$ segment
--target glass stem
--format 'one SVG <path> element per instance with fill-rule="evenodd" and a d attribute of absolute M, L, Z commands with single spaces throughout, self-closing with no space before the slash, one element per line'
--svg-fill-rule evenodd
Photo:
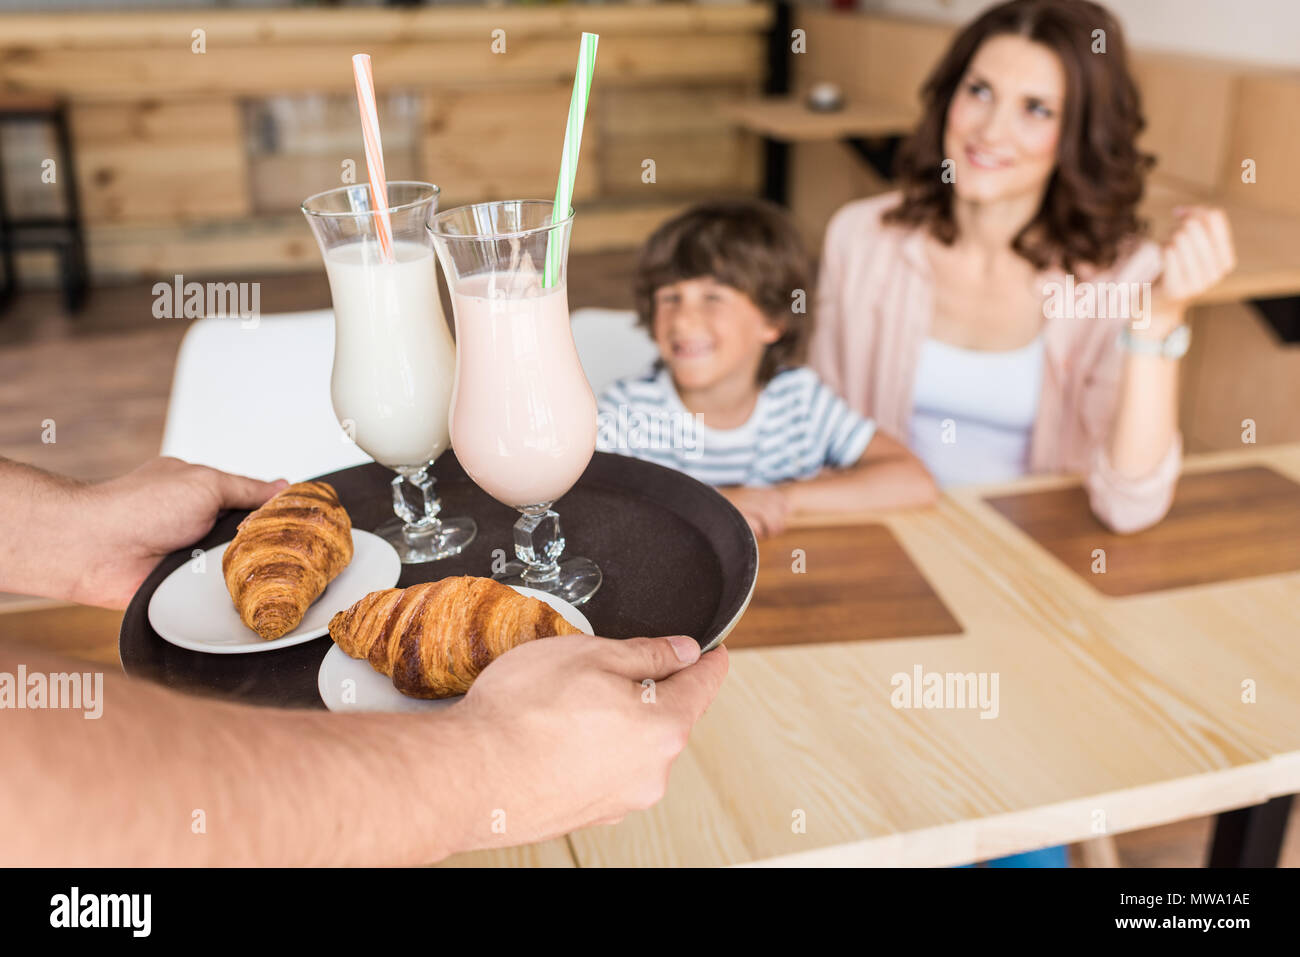
<path fill-rule="evenodd" d="M 549 508 L 549 504 L 526 507 L 514 527 L 514 535 L 516 556 L 525 567 L 521 577 L 526 581 L 542 583 L 554 580 L 559 574 L 558 558 L 563 552 L 565 544 L 557 513 Z"/>
<path fill-rule="evenodd" d="M 435 479 L 429 475 L 425 467 L 409 474 L 399 473 L 391 482 L 394 512 L 405 522 L 403 532 L 408 537 L 423 537 L 439 532 L 441 525 L 438 515 L 441 509 L 441 503 L 434 489 Z M 408 498 L 407 485 L 413 486 L 420 494 Z M 417 499 L 412 503 L 411 498 Z"/>

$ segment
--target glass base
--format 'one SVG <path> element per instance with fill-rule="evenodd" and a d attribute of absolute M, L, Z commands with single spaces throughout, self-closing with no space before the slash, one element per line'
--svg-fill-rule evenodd
<path fill-rule="evenodd" d="M 394 519 L 373 532 L 393 546 L 403 564 L 414 564 L 434 561 L 455 555 L 464 550 L 474 539 L 477 533 L 476 522 L 467 516 L 442 520 L 427 533 L 410 533 L 402 521 Z"/>
<path fill-rule="evenodd" d="M 508 562 L 502 571 L 493 575 L 493 579 L 503 584 L 535 589 L 556 596 L 575 606 L 583 604 L 595 594 L 602 582 L 602 573 L 594 561 L 580 557 L 573 557 L 558 563 L 558 574 L 547 578 L 530 577 L 533 569 L 519 561 Z"/>

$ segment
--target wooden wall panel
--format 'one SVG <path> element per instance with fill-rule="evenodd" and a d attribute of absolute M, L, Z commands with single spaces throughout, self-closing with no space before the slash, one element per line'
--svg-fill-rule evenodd
<path fill-rule="evenodd" d="M 203 54 L 192 53 L 187 46 L 140 52 L 110 47 L 82 50 L 27 50 L 24 55 L 0 59 L 0 86 L 15 91 L 48 91 L 87 101 L 153 97 L 166 90 L 168 96 L 263 95 L 269 92 L 346 91 L 353 87 L 350 59 L 357 44 L 333 44 L 214 48 Z M 506 54 L 493 54 L 487 36 L 482 43 L 459 41 L 370 45 L 378 90 L 423 89 L 439 84 L 570 83 L 577 49 L 573 37 L 508 38 Z M 761 75 L 764 46 L 762 37 L 739 34 L 731 36 L 615 36 L 602 41 L 599 63 L 601 85 L 669 80 L 704 82 L 755 79 Z"/>
<path fill-rule="evenodd" d="M 421 132 L 421 174 L 443 187 L 442 209 L 463 203 L 506 198 L 551 198 L 555 194 L 571 92 L 571 83 L 550 83 L 543 86 L 488 90 L 440 90 L 427 94 Z M 574 194 L 575 203 L 580 204 L 596 195 L 599 181 L 598 132 L 589 126 L 584 133 Z"/>
<path fill-rule="evenodd" d="M 1224 197 L 1247 205 L 1300 215 L 1300 104 L 1300 74 L 1261 74 L 1241 77 L 1237 82 L 1233 122 L 1222 166 L 1220 182 Z M 1242 181 L 1242 161 L 1247 158 L 1255 160 L 1256 183 L 1248 184 Z"/>
<path fill-rule="evenodd" d="M 85 105 L 75 104 L 70 119 L 74 138 L 80 199 L 85 220 L 90 224 L 142 221 L 180 222 L 246 216 L 250 211 L 245 137 L 237 103 L 231 98 Z"/>
<path fill-rule="evenodd" d="M 791 207 L 805 245 L 814 256 L 820 256 L 827 224 L 835 212 L 843 205 L 857 198 L 874 195 L 890 189 L 891 185 L 866 164 L 851 147 L 840 143 L 801 143 L 793 146 L 790 173 Z"/>
<path fill-rule="evenodd" d="M 886 19 L 871 20 L 867 49 L 859 54 L 866 85 L 873 98 L 897 105 L 912 106 L 918 104 L 921 86 L 946 49 L 956 31 L 952 25 Z"/>
<path fill-rule="evenodd" d="M 731 124 L 723 115 L 723 106 L 758 95 L 759 85 L 754 82 L 715 85 L 683 84 L 675 86 L 617 87 L 602 92 L 598 99 L 593 97 L 591 108 L 598 111 L 600 132 L 607 138 L 646 136 L 661 133 L 715 133 Z"/>
<path fill-rule="evenodd" d="M 611 198 L 643 198 L 657 192 L 672 195 L 698 193 L 703 197 L 719 194 L 753 193 L 762 185 L 761 151 L 756 139 L 741 132 L 723 129 L 712 133 L 682 134 L 678 133 L 619 138 L 606 144 L 601 164 L 601 192 Z M 654 160 L 655 182 L 647 185 L 642 179 L 645 160 Z"/>
<path fill-rule="evenodd" d="M 1133 59 L 1133 70 L 1141 92 L 1147 127 L 1139 141 L 1143 149 L 1154 154 L 1158 158 L 1153 174 L 1158 179 L 1200 192 L 1212 192 L 1221 178 L 1227 149 L 1237 77 L 1230 65 L 1207 60 L 1159 54 L 1144 54 Z"/>
<path fill-rule="evenodd" d="M 722 112 L 725 106 L 757 93 L 756 84 L 725 84 L 718 86 L 690 86 L 615 88 L 604 92 L 598 113 L 601 142 L 600 187 L 602 195 L 614 198 L 640 199 L 659 192 L 675 195 L 699 193 L 701 197 L 723 193 L 758 192 L 762 182 L 760 140 L 743 132 Z M 643 182 L 644 160 L 654 159 L 656 183 Z"/>
<path fill-rule="evenodd" d="M 95 275 L 122 278 L 156 278 L 178 272 L 197 278 L 256 272 L 286 272 L 321 269 L 318 248 L 301 214 L 297 213 L 231 222 L 194 225 L 120 225 L 91 228 L 88 232 L 89 257 Z M 575 224 L 571 248 L 575 253 L 634 248 L 661 222 L 685 208 L 683 201 L 656 197 L 642 203 L 598 203 L 580 208 Z"/>
<path fill-rule="evenodd" d="M 951 25 L 889 18 L 800 7 L 796 12 L 795 25 L 807 33 L 807 51 L 793 56 L 793 85 L 799 92 L 820 81 L 832 81 L 840 85 L 848 97 L 866 99 L 909 107 L 916 106 L 921 84 L 944 50 L 956 29 Z"/>
<path fill-rule="evenodd" d="M 62 97 L 70 102 L 93 270 L 104 275 L 299 268 L 316 262 L 294 208 L 305 193 L 338 182 L 342 157 L 360 160 L 360 151 L 324 142 L 344 129 L 315 103 L 322 94 L 342 102 L 352 97 L 351 54 L 364 48 L 374 59 L 378 93 L 418 100 L 418 116 L 388 116 L 385 144 L 389 178 L 427 178 L 444 187 L 443 205 L 511 196 L 553 196 L 580 30 L 600 33 L 599 64 L 574 197 L 583 215 L 575 231 L 574 248 L 602 249 L 632 246 L 680 202 L 718 190 L 756 192 L 760 183 L 760 144 L 717 116 L 716 103 L 759 92 L 766 68 L 766 29 L 774 16 L 769 4 L 747 3 L 721 6 L 689 4 L 399 10 L 228 11 L 90 14 L 6 16 L 0 40 L 0 90 Z M 251 141 L 243 127 L 256 116 L 283 117 L 285 107 L 253 114 L 248 101 L 307 95 L 263 146 Z M 639 159 L 652 153 L 674 192 L 641 190 Z M 192 49 L 195 28 L 205 29 L 206 50 Z M 496 30 L 505 30 L 505 52 L 492 48 Z M 636 155 L 626 184 L 624 159 Z"/>
<path fill-rule="evenodd" d="M 44 14 L 7 14 L 4 19 L 7 42 L 25 49 L 98 49 L 104 47 L 168 48 L 180 44 L 189 47 L 191 31 L 198 25 L 206 29 L 209 46 L 246 46 L 267 43 L 315 44 L 320 42 L 387 43 L 487 37 L 495 28 L 506 27 L 510 36 L 529 37 L 594 31 L 603 37 L 620 33 L 653 33 L 703 35 L 761 32 L 772 22 L 771 6 L 761 3 L 703 5 L 677 4 L 544 7 L 457 6 L 434 9 L 260 10 L 227 10 L 84 13 L 56 16 Z"/>
<path fill-rule="evenodd" d="M 1255 309 L 1241 302 L 1195 308 L 1190 314 L 1193 336 L 1182 383 L 1181 424 L 1191 451 L 1242 449 L 1243 419 L 1253 419 L 1257 444 L 1266 445 L 1300 441 L 1300 419 L 1295 415 L 1300 406 L 1300 346 L 1283 344 Z"/>
<path fill-rule="evenodd" d="M 301 202 L 309 195 L 343 185 L 341 156 L 316 153 L 278 153 L 254 158 L 250 162 L 250 190 L 252 210 L 256 215 L 285 213 L 299 210 Z M 427 180 L 413 150 L 390 150 L 385 143 L 385 171 L 389 181 L 406 180 Z M 356 162 L 358 180 L 364 183 L 367 177 L 363 149 L 359 144 L 357 149 L 344 154 Z"/>

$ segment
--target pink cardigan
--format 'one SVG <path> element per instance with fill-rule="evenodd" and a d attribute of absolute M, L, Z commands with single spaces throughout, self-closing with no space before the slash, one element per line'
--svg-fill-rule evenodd
<path fill-rule="evenodd" d="M 933 282 L 922 231 L 881 223 L 881 215 L 899 200 L 895 192 L 846 204 L 830 221 L 824 246 L 809 363 L 858 412 L 874 418 L 880 427 L 906 442 L 917 366 L 933 313 Z M 1179 434 L 1158 466 L 1148 475 L 1134 480 L 1116 473 L 1104 450 L 1116 409 L 1124 354 L 1115 341 L 1123 319 L 1081 319 L 1063 316 L 1046 320 L 1044 384 L 1030 448 L 1030 471 L 1082 473 L 1093 511 L 1104 524 L 1118 532 L 1135 531 L 1157 523 L 1168 511 L 1180 470 L 1182 443 Z M 1160 251 L 1153 242 L 1145 241 L 1115 266 L 1087 278 L 1124 282 L 1152 282 L 1160 270 Z M 1064 281 L 1064 272 L 1042 272 L 1039 281 Z"/>

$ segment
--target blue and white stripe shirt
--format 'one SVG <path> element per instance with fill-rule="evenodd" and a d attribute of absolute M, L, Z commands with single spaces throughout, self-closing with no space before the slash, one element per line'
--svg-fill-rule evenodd
<path fill-rule="evenodd" d="M 659 366 L 638 377 L 625 378 L 610 385 L 598 399 L 598 450 L 642 458 L 680 471 L 713 486 L 766 486 L 813 477 L 826 467 L 846 467 L 856 463 L 875 434 L 875 423 L 851 410 L 809 367 L 783 369 L 766 384 L 748 421 L 734 429 L 712 429 L 683 405 L 667 368 Z"/>

